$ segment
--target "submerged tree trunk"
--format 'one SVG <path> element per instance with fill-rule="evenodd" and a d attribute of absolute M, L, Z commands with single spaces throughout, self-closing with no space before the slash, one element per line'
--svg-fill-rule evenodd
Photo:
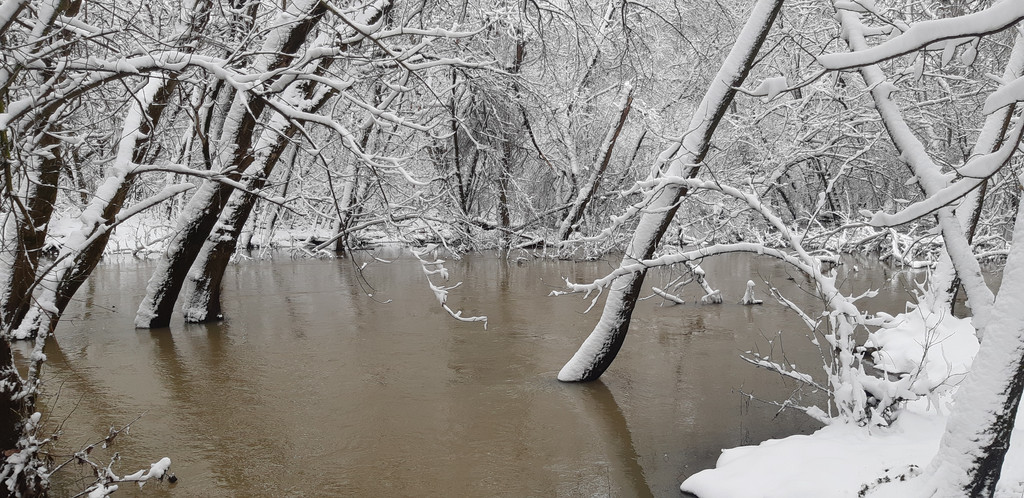
<path fill-rule="evenodd" d="M 125 121 L 111 170 L 113 174 L 101 185 L 82 215 L 83 226 L 68 237 L 50 274 L 39 277 L 44 284 L 42 294 L 25 321 L 16 328 L 14 336 L 19 339 L 34 337 L 40 332 L 51 333 L 74 295 L 101 259 L 115 223 L 136 177 L 132 166 L 141 162 L 146 154 L 155 128 L 170 97 L 174 94 L 177 80 L 170 77 L 158 77 L 151 79 L 136 95 Z"/>
<path fill-rule="evenodd" d="M 0 277 L 0 329 L 9 332 L 21 321 L 30 308 L 32 292 L 40 259 L 57 195 L 57 183 L 63 166 L 61 128 L 58 118 L 65 110 L 63 103 L 57 102 L 42 108 L 23 132 L 30 137 L 29 159 L 23 184 L 16 195 L 12 181 L 10 136 L 4 131 L 4 145 L 5 183 L 10 210 L 3 224 L 2 245 L 0 249 L 0 263 L 3 273 Z M 68 55 L 70 45 L 48 52 L 56 21 L 62 16 L 73 17 L 78 15 L 82 4 L 81 0 L 40 5 L 36 13 L 39 17 L 32 20 L 38 24 L 33 33 L 37 38 L 30 43 L 33 49 L 42 51 L 42 62 L 49 67 L 58 66 L 53 62 Z M 4 112 L 10 87 L 22 68 L 20 62 L 11 67 L 6 65 L 0 72 L 0 95 Z M 47 70 L 42 72 L 45 78 L 64 79 L 64 73 L 51 73 Z M 17 15 L 26 5 L 14 1 L 12 14 Z M 66 41 L 71 37 L 71 31 L 61 31 L 57 38 Z M 0 27 L 6 31 L 14 19 L 2 19 Z"/>
<path fill-rule="evenodd" d="M 147 287 L 146 295 L 137 312 L 135 323 L 138 328 L 151 328 L 166 327 L 169 323 L 175 302 L 191 267 L 231 196 L 234 187 L 213 180 L 206 180 L 189 202 L 179 220 L 177 230 Z M 238 182 L 254 160 L 253 144 L 258 120 L 269 103 L 267 98 L 256 94 L 238 93 L 225 120 L 220 142 L 224 150 L 217 158 L 217 166 L 229 180 Z M 307 0 L 289 3 L 287 11 L 278 14 L 280 19 L 271 24 L 277 27 L 268 36 L 260 52 L 263 56 L 255 63 L 256 71 L 270 74 L 290 64 L 314 27 L 326 13 L 326 7 L 322 2 Z M 277 73 L 265 83 L 270 85 L 283 77 L 291 77 Z"/>
<path fill-rule="evenodd" d="M 262 134 L 254 149 L 260 151 L 255 174 L 246 184 L 246 191 L 236 191 L 204 243 L 189 271 L 183 298 L 182 309 L 186 322 L 196 323 L 222 319 L 220 292 L 222 277 L 236 248 L 239 237 L 259 197 L 251 192 L 261 190 L 298 129 L 282 116 L 275 116 Z M 314 107 L 319 108 L 333 93 L 325 93 Z"/>
<path fill-rule="evenodd" d="M 742 85 L 781 8 L 782 0 L 758 0 L 728 56 L 712 80 L 681 141 L 661 154 L 654 175 L 694 178 L 709 148 L 713 133 L 732 101 L 738 87 Z M 609 286 L 607 301 L 598 324 L 573 357 L 559 372 L 558 379 L 562 381 L 588 381 L 597 379 L 610 365 L 624 341 L 633 311 L 645 277 L 645 272 L 641 271 L 619 277 Z M 688 190 L 679 186 L 667 185 L 658 189 L 651 195 L 621 264 L 625 266 L 650 258 L 673 218 L 680 199 Z"/>
<path fill-rule="evenodd" d="M 81 218 L 82 226 L 68 237 L 48 275 L 39 274 L 35 277 L 43 283 L 41 295 L 24 321 L 17 326 L 14 336 L 19 339 L 35 337 L 39 333 L 52 333 L 68 304 L 103 256 L 112 229 L 124 207 L 124 203 L 138 176 L 133 170 L 135 165 L 144 163 L 161 117 L 174 96 L 180 81 L 173 75 L 160 75 L 152 78 L 136 93 L 122 125 L 122 131 L 114 152 L 110 175 L 100 186 L 83 211 Z M 195 0 L 188 6 L 189 16 L 185 21 L 184 34 L 179 41 L 183 51 L 193 50 L 196 39 L 208 23 L 211 4 L 210 0 Z"/>
<path fill-rule="evenodd" d="M 222 211 L 219 218 L 196 255 L 188 273 L 182 309 L 186 322 L 199 323 L 223 319 L 221 296 L 221 283 L 227 267 L 236 248 L 241 233 L 258 199 L 252 192 L 262 189 L 287 148 L 299 130 L 299 126 L 286 116 L 276 114 L 269 119 L 253 149 L 255 158 L 250 166 L 255 172 L 246 183 L 246 191 L 237 191 Z M 297 84 L 286 89 L 281 99 L 287 101 L 296 109 L 305 113 L 317 113 L 332 98 L 337 94 L 337 89 L 325 86 L 319 87 L 314 84 Z M 309 71 L 320 78 L 330 69 L 332 60 L 327 58 Z M 365 148 L 374 120 L 368 119 L 364 125 L 363 141 L 358 146 Z M 371 22 L 390 11 L 388 5 L 369 20 Z M 297 149 L 292 158 L 292 168 L 297 154 Z"/>

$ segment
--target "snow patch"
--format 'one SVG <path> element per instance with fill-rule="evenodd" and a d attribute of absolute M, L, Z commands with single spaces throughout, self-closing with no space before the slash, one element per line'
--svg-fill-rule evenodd
<path fill-rule="evenodd" d="M 753 496 L 769 498 L 780 497 L 861 496 L 912 496 L 920 483 L 911 479 L 927 466 L 936 453 L 947 422 L 947 415 L 957 385 L 978 351 L 978 340 L 970 320 L 957 318 L 947 313 L 932 313 L 923 305 L 893 318 L 892 325 L 872 333 L 867 345 L 877 349 L 873 355 L 876 367 L 912 380 L 912 391 L 929 394 L 908 402 L 899 410 L 897 419 L 887 427 L 841 423 L 829 425 L 810 435 L 797 435 L 747 446 L 724 450 L 715 467 L 692 475 L 682 483 L 681 490 L 706 498 Z M 1013 439 L 1019 450 L 1007 455 L 998 496 L 1019 496 L 1024 490 L 1024 452 L 1018 447 L 1024 444 L 1024 430 L 1016 430 Z"/>

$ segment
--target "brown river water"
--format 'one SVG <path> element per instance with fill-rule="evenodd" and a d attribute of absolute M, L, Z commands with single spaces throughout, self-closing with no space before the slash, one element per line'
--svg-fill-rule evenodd
<path fill-rule="evenodd" d="M 452 308 L 489 316 L 489 327 L 452 320 L 439 307 L 417 262 L 407 255 L 377 253 L 397 260 L 387 265 L 360 253 L 353 259 L 321 260 L 292 259 L 283 253 L 272 261 L 246 261 L 229 268 L 224 280 L 226 321 L 204 325 L 185 325 L 180 318 L 167 330 L 135 330 L 132 318 L 154 264 L 129 259 L 103 263 L 82 290 L 48 347 L 44 404 L 50 428 L 63 424 L 58 450 L 68 454 L 142 415 L 111 449 L 92 452 L 103 463 L 118 450 L 117 474 L 129 474 L 167 455 L 179 482 L 124 486 L 115 496 L 467 496 L 679 496 L 678 483 L 693 473 L 714 466 L 721 449 L 814 430 L 819 426 L 799 411 L 783 411 L 743 395 L 783 402 L 798 386 L 739 359 L 744 350 L 774 350 L 815 375 L 821 372 L 819 357 L 797 317 L 765 295 L 766 279 L 807 309 L 821 309 L 815 298 L 797 286 L 807 282 L 783 265 L 766 257 L 731 255 L 704 262 L 710 283 L 724 292 L 725 305 L 699 305 L 696 285 L 681 290 L 686 305 L 666 306 L 659 297 L 640 302 L 622 353 L 598 383 L 562 384 L 554 378 L 598 320 L 601 304 L 585 315 L 588 302 L 577 296 L 547 297 L 566 277 L 580 282 L 602 276 L 618 261 L 570 262 L 476 254 L 447 262 L 452 280 L 465 282 L 448 296 Z M 900 312 L 908 296 L 905 274 L 860 259 L 839 267 L 846 291 L 881 290 L 864 308 Z M 79 466 L 57 475 L 57 496 L 73 494 L 84 487 Z M 746 280 L 755 280 L 763 306 L 739 306 Z M 651 273 L 647 285 L 665 286 L 673 277 L 668 271 Z M 821 396 L 806 392 L 801 402 L 814 403 Z"/>

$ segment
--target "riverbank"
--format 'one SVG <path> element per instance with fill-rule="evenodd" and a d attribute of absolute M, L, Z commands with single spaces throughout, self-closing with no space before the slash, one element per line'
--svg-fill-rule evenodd
<path fill-rule="evenodd" d="M 880 366 L 891 372 L 909 372 L 930 388 L 932 396 L 905 403 L 894 423 L 889 426 L 858 426 L 854 424 L 838 424 L 827 426 L 810 435 L 797 435 L 746 446 L 723 450 L 715 468 L 695 474 L 682 483 L 681 490 L 703 498 L 724 498 L 751 496 L 767 498 L 858 497 L 899 498 L 913 495 L 920 482 L 913 479 L 927 466 L 938 449 L 957 384 L 968 370 L 978 346 L 970 320 L 915 310 L 895 317 L 896 327 L 873 334 L 873 345 L 881 348 L 876 355 Z M 1018 413 L 1016 428 L 1004 465 L 996 496 L 1010 498 L 1024 496 L 1024 429 L 1024 416 Z"/>

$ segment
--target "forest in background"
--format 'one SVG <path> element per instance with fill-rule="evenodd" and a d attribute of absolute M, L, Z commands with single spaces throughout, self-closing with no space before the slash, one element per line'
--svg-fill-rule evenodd
<path fill-rule="evenodd" d="M 982 263 L 1007 272 L 1023 267 L 1011 247 L 1022 190 L 1017 150 L 1024 127 L 1015 103 L 1024 97 L 1022 7 L 1005 1 L 718 1 L 460 2 L 188 0 L 144 3 L 78 0 L 3 0 L 0 5 L 0 160 L 3 164 L 3 236 L 0 251 L 0 367 L 0 441 L 8 454 L 2 475 L 5 493 L 28 496 L 44 488 L 49 471 L 36 459 L 43 437 L 34 418 L 45 340 L 55 332 L 61 315 L 117 236 L 135 241 L 128 250 L 160 258 L 135 321 L 138 328 L 167 327 L 177 303 L 189 323 L 221 319 L 220 280 L 237 251 L 271 247 L 285 235 L 300 240 L 308 256 L 334 255 L 383 240 L 442 247 L 453 253 L 491 248 L 532 250 L 545 257 L 582 258 L 624 251 L 621 267 L 595 282 L 569 283 L 566 291 L 608 295 L 599 326 L 558 376 L 561 381 L 593 381 L 609 366 L 622 343 L 647 269 L 675 264 L 715 302 L 714 276 L 702 273 L 699 260 L 730 251 L 778 256 L 809 276 L 828 311 L 820 316 L 801 315 L 822 341 L 828 377 L 810 380 L 831 394 L 831 405 L 804 409 L 824 423 L 891 424 L 903 402 L 930 394 L 913 377 L 873 374 L 874 351 L 864 346 L 867 331 L 887 327 L 889 317 L 858 309 L 855 296 L 842 296 L 829 270 L 842 252 L 873 252 L 897 265 L 932 269 L 917 304 L 950 311 L 957 292 L 964 292 L 991 370 L 962 392 L 985 395 L 953 434 L 940 451 L 961 456 L 950 465 L 964 471 L 947 489 L 994 490 L 1024 384 L 1024 335 L 1012 312 L 1024 303 L 1023 279 L 1008 278 L 997 294 L 981 278 Z M 28 373 L 18 373 L 9 347 L 12 340 L 36 341 Z M 768 358 L 757 364 L 796 377 L 804 375 Z M 113 485 L 101 475 L 96 490 Z"/>

